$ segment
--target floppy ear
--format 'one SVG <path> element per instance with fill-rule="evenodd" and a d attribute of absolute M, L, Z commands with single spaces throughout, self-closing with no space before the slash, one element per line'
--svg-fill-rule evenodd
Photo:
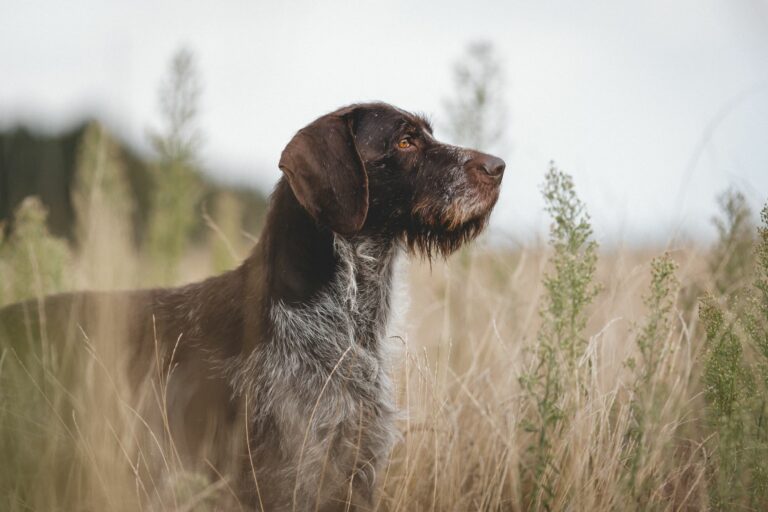
<path fill-rule="evenodd" d="M 298 132 L 282 152 L 279 167 L 285 174 L 298 201 L 318 222 L 341 234 L 353 234 L 361 229 L 366 219 L 368 208 L 368 177 L 355 143 L 352 127 L 351 110 L 348 109 L 323 116 Z"/>

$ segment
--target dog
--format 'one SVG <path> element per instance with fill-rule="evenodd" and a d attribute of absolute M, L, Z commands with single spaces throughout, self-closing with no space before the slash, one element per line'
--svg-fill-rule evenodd
<path fill-rule="evenodd" d="M 41 301 L 13 305 L 0 311 L 0 337 L 40 329 L 38 308 L 45 310 L 46 326 L 61 324 L 57 332 L 77 335 L 95 327 L 109 310 L 109 324 L 119 319 L 129 347 L 128 373 L 135 382 L 152 378 L 155 373 L 167 375 L 165 413 L 175 444 L 191 465 L 203 458 L 224 466 L 229 464 L 236 476 L 241 500 L 260 510 L 338 510 L 371 507 L 378 475 L 397 437 L 395 398 L 390 374 L 398 341 L 388 336 L 395 314 L 398 262 L 404 254 L 419 254 L 430 258 L 448 255 L 477 236 L 486 225 L 499 194 L 505 163 L 495 156 L 438 142 L 428 120 L 381 102 L 349 105 L 319 118 L 295 134 L 283 151 L 278 164 L 283 173 L 273 192 L 263 232 L 252 254 L 236 269 L 201 282 L 177 288 L 108 293 L 88 292 L 50 296 Z"/>

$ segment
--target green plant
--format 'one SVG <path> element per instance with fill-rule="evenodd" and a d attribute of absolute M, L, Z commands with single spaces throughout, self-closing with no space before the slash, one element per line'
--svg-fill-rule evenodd
<path fill-rule="evenodd" d="M 706 329 L 706 351 L 704 357 L 703 379 L 710 426 L 715 432 L 715 457 L 711 462 L 710 471 L 713 482 L 710 493 L 713 505 L 720 510 L 730 510 L 737 506 L 764 509 L 768 504 L 768 399 L 768 289 L 766 278 L 768 273 L 768 205 L 762 211 L 763 226 L 758 230 L 759 235 L 755 248 L 756 259 L 754 286 L 718 300 L 715 296 L 710 295 L 701 300 L 700 317 Z"/>
<path fill-rule="evenodd" d="M 728 189 L 717 198 L 717 202 L 720 209 L 720 216 L 714 217 L 712 221 L 717 230 L 718 236 L 717 242 L 712 250 L 708 263 L 709 269 L 712 276 L 715 292 L 719 295 L 733 295 L 744 287 L 748 287 L 753 265 L 753 258 L 754 227 L 752 223 L 752 212 L 743 194 L 735 189 Z"/>
<path fill-rule="evenodd" d="M 51 236 L 46 226 L 47 211 L 39 199 L 35 197 L 29 197 L 22 202 L 15 212 L 13 230 L 10 236 L 0 242 L 0 302 L 4 303 L 37 297 L 63 290 L 71 284 L 69 265 L 73 259 L 67 241 Z"/>
<path fill-rule="evenodd" d="M 592 239 L 592 229 L 586 207 L 576 194 L 572 178 L 552 166 L 547 176 L 543 192 L 547 205 L 545 209 L 550 215 L 553 221 L 550 231 L 550 243 L 554 251 L 550 261 L 555 271 L 544 276 L 544 284 L 547 294 L 542 313 L 543 322 L 540 332 L 540 341 L 544 344 L 553 346 L 562 351 L 566 367 L 572 371 L 586 344 L 583 332 L 586 325 L 586 309 L 601 288 L 594 284 L 598 244 Z"/>
<path fill-rule="evenodd" d="M 647 507 L 654 483 L 650 474 L 641 475 L 640 470 L 644 465 L 648 456 L 649 444 L 660 437 L 658 430 L 663 424 L 661 416 L 663 406 L 669 395 L 663 374 L 667 361 L 673 353 L 674 349 L 670 342 L 673 331 L 673 317 L 675 310 L 675 303 L 680 285 L 676 275 L 677 265 L 668 253 L 653 259 L 651 263 L 651 280 L 648 292 L 643 298 L 647 313 L 635 339 L 639 355 L 638 359 L 630 358 L 626 363 L 633 372 L 634 381 L 631 386 L 630 416 L 627 437 L 627 483 L 629 491 L 642 510 Z"/>
<path fill-rule="evenodd" d="M 586 339 L 583 333 L 586 323 L 586 310 L 600 289 L 594 282 L 597 259 L 597 243 L 591 239 L 592 231 L 589 216 L 584 205 L 576 194 L 572 178 L 552 164 L 543 187 L 546 209 L 553 221 L 550 228 L 550 244 L 553 250 L 550 263 L 553 270 L 544 277 L 545 298 L 540 313 L 542 322 L 537 339 L 538 343 L 533 369 L 520 379 L 527 398 L 534 408 L 534 414 L 526 423 L 526 429 L 534 434 L 535 440 L 530 449 L 532 456 L 531 467 L 526 468 L 533 485 L 532 503 L 549 510 L 553 493 L 553 482 L 558 469 L 551 452 L 553 438 L 561 431 L 570 411 L 564 399 L 566 389 L 575 389 L 578 395 L 582 384 L 577 365 L 586 345 Z"/>

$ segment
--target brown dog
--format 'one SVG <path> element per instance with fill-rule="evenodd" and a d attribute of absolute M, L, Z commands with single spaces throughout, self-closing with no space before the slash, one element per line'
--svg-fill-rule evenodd
<path fill-rule="evenodd" d="M 383 103 L 352 105 L 321 117 L 298 132 L 283 151 L 279 165 L 284 175 L 275 188 L 264 231 L 252 255 L 237 269 L 199 283 L 177 288 L 114 293 L 76 293 L 45 298 L 41 315 L 36 302 L 11 306 L 0 313 L 0 334 L 12 342 L 41 327 L 34 320 L 45 317 L 47 326 L 62 325 L 56 332 L 77 337 L 102 323 L 118 321 L 129 342 L 129 375 L 136 382 L 168 374 L 164 407 L 174 442 L 188 464 L 195 465 L 205 458 L 238 476 L 243 500 L 266 510 L 341 510 L 350 504 L 371 504 L 377 472 L 388 456 L 396 436 L 394 398 L 389 373 L 389 346 L 399 343 L 386 336 L 391 319 L 396 261 L 402 251 L 447 255 L 481 232 L 497 199 L 505 163 L 497 157 L 437 142 L 426 120 Z"/>

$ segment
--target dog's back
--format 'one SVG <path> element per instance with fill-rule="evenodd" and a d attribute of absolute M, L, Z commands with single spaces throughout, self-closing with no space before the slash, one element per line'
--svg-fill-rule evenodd
<path fill-rule="evenodd" d="M 31 368 L 37 365 L 45 365 L 45 370 L 61 379 L 76 373 L 78 364 L 93 346 L 93 340 L 118 334 L 125 339 L 136 339 L 141 323 L 135 321 L 142 309 L 139 305 L 149 292 L 112 293 L 104 292 L 81 292 L 77 293 L 64 293 L 25 301 L 0 308 L 0 346 L 6 358 L 16 360 L 21 365 Z M 69 377 L 61 382 L 70 382 Z"/>
<path fill-rule="evenodd" d="M 13 467 L 36 469 L 44 458 L 55 452 L 54 458 L 43 463 L 55 466 L 50 485 L 60 497 L 71 495 L 73 461 L 81 450 L 92 450 L 93 439 L 85 440 L 79 430 L 91 422 L 115 422 L 117 409 L 130 425 L 114 425 L 116 438 L 129 435 L 137 453 L 125 453 L 129 460 L 141 453 L 141 480 L 143 486 L 164 488 L 170 460 L 176 474 L 201 473 L 236 474 L 242 464 L 232 454 L 241 451 L 240 417 L 234 402 L 232 389 L 221 368 L 216 367 L 209 332 L 214 332 L 234 343 L 243 336 L 225 323 L 202 330 L 212 306 L 220 312 L 224 305 L 217 301 L 216 283 L 206 282 L 181 288 L 111 292 L 64 293 L 14 304 L 0 309 L 0 400 L 5 410 L 0 411 L 1 451 Z M 35 496 L 18 496 L 16 490 L 2 488 L 7 482 L 0 482 L 0 494 L 34 502 Z M 48 425 L 53 433 L 46 441 L 31 433 L 39 429 L 34 425 Z M 238 325 L 238 312 L 231 308 L 227 319 Z M 218 346 L 222 353 L 230 349 L 223 343 Z M 76 501 L 66 506 L 80 506 Z"/>
<path fill-rule="evenodd" d="M 0 451 L 5 469 L 0 470 L 0 509 L 15 510 L 20 502 L 35 508 L 48 509 L 56 504 L 64 509 L 75 509 L 83 504 L 72 494 L 73 480 L 83 469 L 78 463 L 84 450 L 96 448 L 90 435 L 96 425 L 115 420 L 107 414 L 127 393 L 124 384 L 127 366 L 121 359 L 129 352 L 123 341 L 136 334 L 127 330 L 139 294 L 97 293 L 58 294 L 0 308 Z M 34 490 L 44 481 L 48 492 L 39 493 Z M 108 396 L 111 404 L 100 398 Z"/>

